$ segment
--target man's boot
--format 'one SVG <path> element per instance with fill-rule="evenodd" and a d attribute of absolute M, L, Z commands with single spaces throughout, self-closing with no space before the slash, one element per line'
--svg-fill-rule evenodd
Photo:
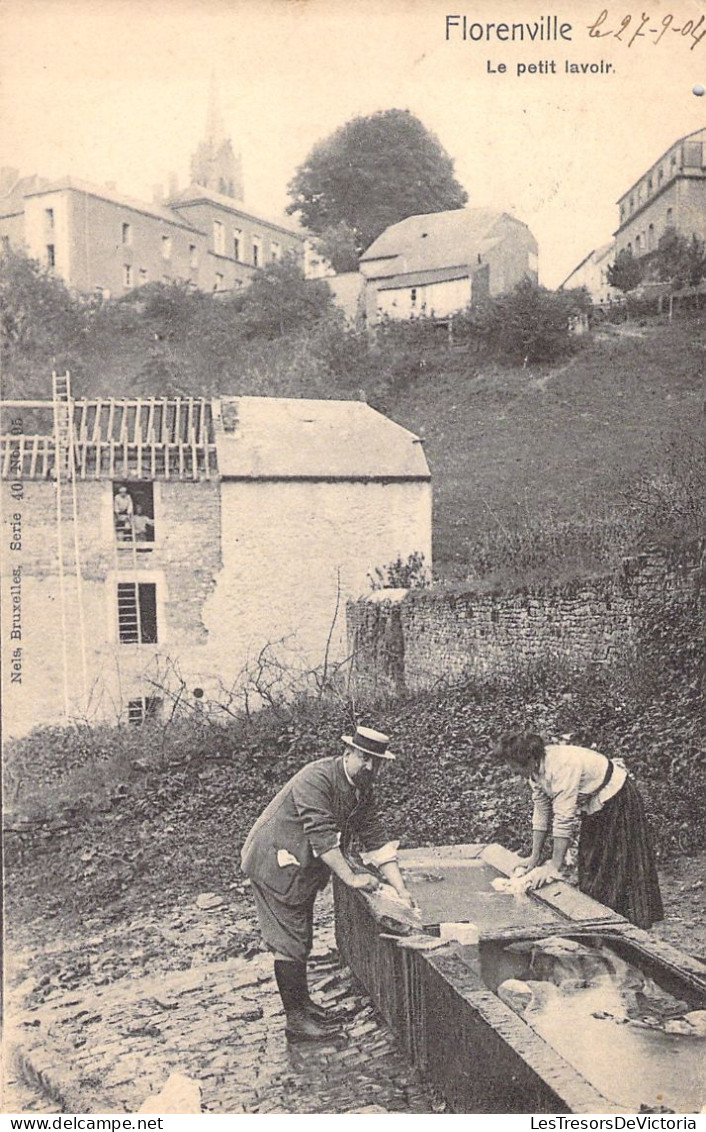
<path fill-rule="evenodd" d="M 324 1041 L 332 1039 L 331 1029 L 312 1016 L 307 1007 L 308 999 L 306 976 L 306 965 L 301 962 L 286 960 L 275 960 L 274 966 L 275 976 L 286 1015 L 286 1023 L 285 1032 L 288 1038 L 294 1041 Z"/>
<path fill-rule="evenodd" d="M 311 998 L 308 989 L 308 983 L 306 967 L 304 964 L 304 986 L 306 991 L 305 1004 L 306 1009 L 310 1016 L 322 1024 L 331 1028 L 340 1027 L 342 1022 L 342 1018 L 331 1010 L 316 1002 Z"/>

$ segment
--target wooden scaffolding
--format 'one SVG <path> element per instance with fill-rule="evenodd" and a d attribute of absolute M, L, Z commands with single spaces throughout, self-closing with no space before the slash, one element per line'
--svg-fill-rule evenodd
<path fill-rule="evenodd" d="M 203 398 L 186 398 L 150 399 L 97 399 L 72 401 L 71 439 L 76 479 L 198 480 L 217 478 L 217 463 L 210 403 Z M 6 433 L 0 437 L 0 473 L 4 479 L 44 479 L 57 477 L 57 451 L 56 434 L 36 432 L 17 436 Z M 6 407 L 51 408 L 52 402 L 17 402 L 3 402 Z"/>

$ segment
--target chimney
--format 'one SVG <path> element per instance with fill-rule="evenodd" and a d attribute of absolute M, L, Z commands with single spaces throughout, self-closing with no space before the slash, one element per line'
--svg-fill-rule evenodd
<path fill-rule="evenodd" d="M 153 185 L 153 203 L 157 204 L 161 204 L 164 199 L 164 188 L 162 183 L 157 183 Z"/>

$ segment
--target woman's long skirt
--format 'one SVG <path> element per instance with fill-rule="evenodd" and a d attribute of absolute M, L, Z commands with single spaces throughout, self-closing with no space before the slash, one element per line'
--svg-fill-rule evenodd
<path fill-rule="evenodd" d="M 632 780 L 628 777 L 619 792 L 608 800 L 598 813 L 584 816 L 581 822 L 578 853 L 579 890 L 612 909 L 639 927 L 646 928 L 664 917 L 654 854 L 642 799 Z"/>

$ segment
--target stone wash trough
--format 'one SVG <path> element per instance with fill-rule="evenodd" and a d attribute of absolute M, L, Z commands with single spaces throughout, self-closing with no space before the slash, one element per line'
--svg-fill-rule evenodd
<path fill-rule="evenodd" d="M 656 939 L 561 880 L 528 895 L 495 891 L 492 880 L 510 875 L 519 858 L 501 846 L 475 844 L 403 850 L 400 855 L 401 871 L 421 911 L 424 933 L 396 935 L 371 898 L 335 882 L 336 937 L 339 951 L 403 1044 L 411 1061 L 456 1113 L 576 1113 L 699 1112 L 705 1100 L 703 1086 L 706 1051 L 706 966 Z"/>

